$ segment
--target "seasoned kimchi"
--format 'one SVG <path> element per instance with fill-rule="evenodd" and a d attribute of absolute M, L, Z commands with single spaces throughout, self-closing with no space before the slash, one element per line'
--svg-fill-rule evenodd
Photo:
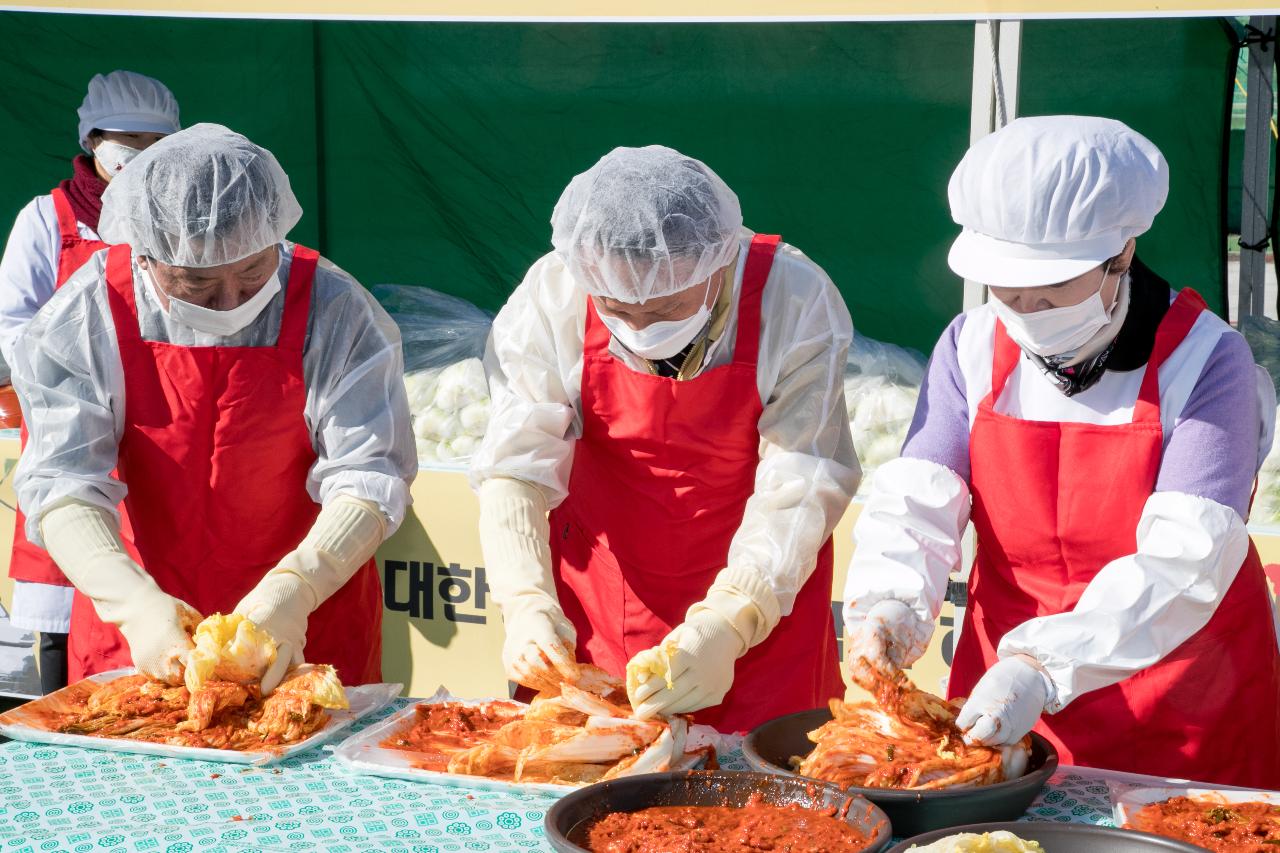
<path fill-rule="evenodd" d="M 59 702 L 43 713 L 43 728 L 61 733 L 143 741 L 178 746 L 244 751 L 290 744 L 305 739 L 323 727 L 330 718 L 326 709 L 349 707 L 333 667 L 304 664 L 291 670 L 274 692 L 264 698 L 258 685 L 208 679 L 194 694 L 184 685 L 175 687 L 139 675 L 124 676 L 105 683 L 84 681 L 66 689 Z"/>
<path fill-rule="evenodd" d="M 214 614 L 201 621 L 193 633 L 193 649 L 186 658 L 183 685 L 174 686 L 139 675 L 128 675 L 105 682 L 85 680 L 29 705 L 34 725 L 59 733 L 143 741 L 178 746 L 244 751 L 290 744 L 305 739 L 324 726 L 330 717 L 326 710 L 349 708 L 346 694 L 332 666 L 304 664 L 291 668 L 271 694 L 263 697 L 260 684 L 263 674 L 277 659 L 277 645 L 271 636 L 238 614 Z"/>
<path fill-rule="evenodd" d="M 593 666 L 581 665 L 576 683 L 546 681 L 536 685 L 539 692 L 527 706 L 506 701 L 425 703 L 417 706 L 415 719 L 382 742 L 381 747 L 411 753 L 415 768 L 520 783 L 584 784 L 628 775 L 669 770 L 684 759 L 688 723 L 684 717 L 646 721 L 634 719 L 622 682 Z"/>
<path fill-rule="evenodd" d="M 864 787 L 925 790 L 986 785 L 1016 778 L 1025 773 L 1030 754 L 1030 737 L 1004 748 L 967 744 L 955 722 L 960 706 L 918 689 L 901 672 L 885 675 L 867 664 L 854 673 L 859 683 L 873 694 L 874 702 L 847 703 L 833 699 L 830 704 L 833 719 L 808 735 L 816 746 L 807 756 L 792 758 L 793 767 L 803 775 L 840 784 Z"/>

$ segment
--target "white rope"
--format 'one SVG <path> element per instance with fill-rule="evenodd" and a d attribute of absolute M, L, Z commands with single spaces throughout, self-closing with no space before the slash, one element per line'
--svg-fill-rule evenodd
<path fill-rule="evenodd" d="M 1002 128 L 1008 123 L 1006 104 L 998 45 L 999 35 L 999 21 L 989 19 L 987 23 L 992 57 L 992 69 L 997 119 L 997 129 Z"/>

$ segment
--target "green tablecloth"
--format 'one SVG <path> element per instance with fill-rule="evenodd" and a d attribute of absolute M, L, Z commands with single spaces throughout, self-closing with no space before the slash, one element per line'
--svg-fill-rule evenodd
<path fill-rule="evenodd" d="M 543 817 L 554 800 L 546 796 L 502 794 L 350 774 L 323 749 L 312 750 L 273 767 L 259 768 L 14 742 L 0 744 L 0 853 L 51 851 L 158 851 L 162 853 L 320 850 L 344 853 L 351 851 L 405 851 L 410 852 L 550 850 L 541 833 Z M 1057 774 L 1028 813 L 1030 819 L 1111 824 L 1111 810 L 1106 783 L 1092 773 L 1069 768 Z M 746 769 L 738 753 L 721 758 L 726 769 Z M 381 719 L 408 703 L 403 699 L 353 730 Z"/>

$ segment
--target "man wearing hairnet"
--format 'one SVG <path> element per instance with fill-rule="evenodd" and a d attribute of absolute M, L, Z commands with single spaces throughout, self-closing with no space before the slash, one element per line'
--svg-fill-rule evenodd
<path fill-rule="evenodd" d="M 1247 344 L 1190 289 L 1176 291 L 1135 257 L 1135 239 L 1150 227 L 1168 194 L 1168 166 L 1155 145 L 1117 120 L 1054 115 L 1019 119 L 971 147 L 948 186 L 952 213 L 962 230 L 948 257 L 955 273 L 989 286 L 990 299 L 953 321 L 936 347 L 902 457 L 880 468 L 854 533 L 857 543 L 844 595 L 851 664 L 889 670 L 909 665 L 925 651 L 951 572 L 959 567 L 962 531 L 972 519 L 978 540 L 966 611 L 947 690 L 968 698 L 957 721 L 974 743 L 1013 744 L 1034 728 L 1054 743 L 1066 763 L 1253 787 L 1280 788 L 1280 657 L 1267 583 L 1245 527 L 1255 475 L 1272 442 L 1276 401 L 1271 380 L 1255 365 Z"/>
<path fill-rule="evenodd" d="M 49 194 L 36 197 L 19 212 L 0 262 L 0 350 L 7 365 L 15 361 L 14 347 L 23 328 L 54 293 L 94 253 L 107 245 L 97 237 L 102 194 L 111 180 L 140 152 L 165 136 L 180 130 L 178 105 L 172 93 L 159 81 L 130 71 L 118 70 L 93 76 L 78 112 L 78 141 L 84 152 L 73 160 L 73 176 L 57 185 Z M 66 684 L 66 641 L 72 603 L 72 588 L 46 551 L 26 540 L 24 517 L 18 512 L 8 573 L 15 582 L 11 623 L 16 627 L 40 632 L 38 667 L 43 691 L 47 693 Z"/>
<path fill-rule="evenodd" d="M 15 349 L 14 375 L 31 436 L 15 480 L 30 539 L 45 547 L 75 587 L 69 648 L 71 680 L 132 663 L 149 676 L 177 683 L 198 615 L 236 610 L 268 631 L 280 645 L 276 661 L 262 678 L 264 692 L 273 689 L 287 667 L 307 659 L 336 665 L 345 683 L 379 681 L 381 596 L 373 551 L 402 521 L 416 464 L 403 385 L 400 339 L 394 323 L 355 281 L 308 249 L 283 240 L 302 214 L 284 172 L 270 152 L 218 125 L 200 124 L 168 137 L 136 157 L 105 191 L 99 233 L 113 247 L 93 255 L 28 325 Z M 132 521 L 138 562 L 123 550 L 115 506 L 123 499 Z"/>
<path fill-rule="evenodd" d="M 824 272 L 794 248 L 744 229 L 737 197 L 708 167 L 669 148 L 617 148 L 569 184 L 552 214 L 554 250 L 535 263 L 495 321 L 486 360 L 494 400 L 492 419 L 471 471 L 480 496 L 482 545 L 507 633 L 502 657 L 510 677 L 527 685 L 552 667 L 571 680 L 581 659 L 627 678 L 629 695 L 640 716 L 699 711 L 697 719 L 728 731 L 748 728 L 779 714 L 813 707 L 842 692 L 830 603 L 832 530 L 851 499 L 860 477 L 845 414 L 841 375 L 853 329 L 842 299 Z"/>

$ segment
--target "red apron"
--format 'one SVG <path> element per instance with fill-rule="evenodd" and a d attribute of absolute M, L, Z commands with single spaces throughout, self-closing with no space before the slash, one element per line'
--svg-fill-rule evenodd
<path fill-rule="evenodd" d="M 967 696 L 980 676 L 996 661 L 996 648 L 1006 632 L 1032 618 L 1072 610 L 1086 586 L 1106 563 L 1136 551 L 1136 530 L 1143 507 L 1154 490 L 1163 452 L 1158 368 L 1186 336 L 1206 304 L 1193 290 L 1182 290 L 1161 323 L 1130 423 L 1115 425 L 1028 421 L 996 412 L 994 405 L 1021 356 L 1017 346 L 997 324 L 991 391 L 976 413 L 970 442 L 974 523 L 978 534 L 977 554 L 969 586 L 969 603 L 949 682 L 950 696 Z M 1237 577 L 1207 625 L 1156 664 L 1114 685 L 1081 695 L 1059 713 L 1044 716 L 1035 728 L 1056 745 L 1064 763 L 1252 787 L 1280 788 L 1280 659 L 1269 596 L 1258 555 L 1252 544 Z"/>
<path fill-rule="evenodd" d="M 164 591 L 190 604 L 204 615 L 230 612 L 244 595 L 307 535 L 320 510 L 306 489 L 307 472 L 317 458 L 304 418 L 305 394 L 303 356 L 317 253 L 298 245 L 294 250 L 278 341 L 271 347 L 190 347 L 141 339 L 128 245 L 111 248 L 107 261 L 108 298 L 118 341 L 125 382 L 124 432 L 119 447 L 119 473 L 129 488 L 125 503 L 135 521 L 135 540 L 144 567 Z M 376 564 L 372 559 L 310 616 L 305 653 L 307 660 L 336 665 L 344 684 L 380 681 L 382 604 Z M 68 657 L 70 682 L 93 673 L 132 664 L 129 650 L 117 628 L 99 621 L 89 599 L 75 593 Z"/>
<path fill-rule="evenodd" d="M 575 446 L 568 498 L 551 513 L 552 553 L 560 602 L 578 632 L 577 656 L 621 677 L 631 656 L 658 644 L 684 618 L 687 608 L 704 597 L 719 570 L 725 567 L 731 539 L 741 524 L 746 500 L 753 494 L 760 442 L 758 420 L 763 410 L 757 383 L 761 299 L 779 237 L 759 235 L 753 239 L 744 272 L 733 361 L 683 382 L 631 370 L 608 352 L 610 335 L 588 298 L 581 391 L 584 433 Z M 725 731 L 745 730 L 785 713 L 813 708 L 843 693 L 831 607 L 832 551 L 829 539 L 819 553 L 815 570 L 800 592 L 793 610 L 764 641 L 736 662 L 734 685 L 721 705 L 697 713 L 696 719 Z"/>
<path fill-rule="evenodd" d="M 53 188 L 51 195 L 58 221 L 61 244 L 55 289 L 59 288 L 96 252 L 107 247 L 106 243 L 81 237 L 77 220 L 65 194 L 60 188 Z M 15 580 L 63 586 L 71 585 L 44 549 L 28 541 L 25 532 L 25 515 L 17 509 L 9 576 Z M 127 549 L 137 558 L 132 546 L 132 531 L 127 515 L 120 506 L 122 527 L 121 532 Z M 23 423 L 20 428 L 20 447 L 25 448 L 28 436 Z"/>

